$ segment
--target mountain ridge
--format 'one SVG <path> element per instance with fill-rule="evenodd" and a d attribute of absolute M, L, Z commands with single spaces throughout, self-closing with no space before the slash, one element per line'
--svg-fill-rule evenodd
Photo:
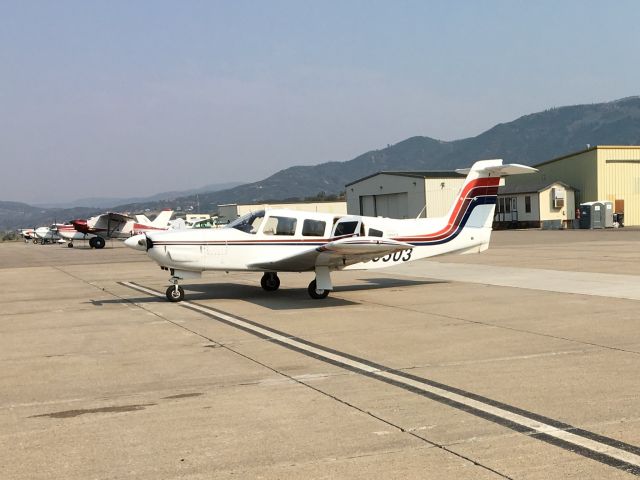
<path fill-rule="evenodd" d="M 640 96 L 632 96 L 608 102 L 556 107 L 525 115 L 509 122 L 500 123 L 474 137 L 450 141 L 445 141 L 425 136 L 413 136 L 382 149 L 370 150 L 348 161 L 332 161 L 310 166 L 292 166 L 279 171 L 260 181 L 240 185 L 229 189 L 180 197 L 176 199 L 116 205 L 113 210 L 130 211 L 193 206 L 197 201 L 203 211 L 215 211 L 218 205 L 228 203 L 262 203 L 267 201 L 300 199 L 322 193 L 329 195 L 341 192 L 346 184 L 381 170 L 450 170 L 467 167 L 478 159 L 501 158 L 508 162 L 532 165 L 584 149 L 586 145 L 640 145 Z M 16 223 L 7 220 L 0 204 L 0 229 Z"/>

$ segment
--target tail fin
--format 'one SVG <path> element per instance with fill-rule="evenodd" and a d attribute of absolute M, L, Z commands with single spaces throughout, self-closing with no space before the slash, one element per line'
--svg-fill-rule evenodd
<path fill-rule="evenodd" d="M 173 210 L 164 210 L 160 212 L 157 216 L 150 224 L 152 226 L 158 228 L 166 228 L 168 225 L 170 219 L 173 214 Z"/>
<path fill-rule="evenodd" d="M 493 221 L 498 189 L 503 176 L 537 172 L 535 168 L 517 164 L 503 164 L 501 158 L 492 160 L 477 161 L 470 169 L 456 170 L 460 173 L 467 173 L 467 177 L 453 206 L 448 215 L 449 227 L 456 229 L 461 227 L 465 229 L 468 228 L 477 229 L 474 235 L 476 241 L 480 240 L 480 252 L 488 247 Z"/>
<path fill-rule="evenodd" d="M 152 223 L 151 222 L 146 215 L 142 214 L 136 214 L 135 217 L 137 223 L 143 225 L 149 225 Z"/>

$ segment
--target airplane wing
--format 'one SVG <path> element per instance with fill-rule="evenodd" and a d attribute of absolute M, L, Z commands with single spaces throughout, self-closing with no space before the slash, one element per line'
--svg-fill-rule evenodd
<path fill-rule="evenodd" d="M 350 237 L 329 242 L 317 247 L 309 249 L 297 254 L 272 261 L 256 263 L 249 265 L 250 268 L 277 271 L 307 271 L 314 270 L 317 266 L 342 267 L 368 261 L 374 258 L 379 257 L 402 250 L 412 249 L 413 245 L 381 237 Z"/>
<path fill-rule="evenodd" d="M 134 220 L 134 218 L 130 216 L 124 214 L 118 213 L 117 213 L 110 212 L 104 215 L 107 215 L 110 221 L 115 222 L 125 223 L 131 220 Z"/>

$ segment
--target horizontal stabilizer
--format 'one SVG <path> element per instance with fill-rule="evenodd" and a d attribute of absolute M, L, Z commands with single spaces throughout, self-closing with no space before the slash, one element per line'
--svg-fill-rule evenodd
<path fill-rule="evenodd" d="M 501 165 L 489 166 L 473 170 L 478 173 L 493 176 L 505 176 L 510 175 L 534 173 L 539 172 L 535 168 L 519 164 L 505 164 Z M 471 167 L 466 169 L 457 169 L 456 173 L 467 174 L 472 171 Z"/>

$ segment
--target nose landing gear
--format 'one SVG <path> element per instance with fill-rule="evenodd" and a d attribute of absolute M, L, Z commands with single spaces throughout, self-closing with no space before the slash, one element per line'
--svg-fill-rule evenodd
<path fill-rule="evenodd" d="M 171 277 L 170 281 L 173 285 L 169 286 L 166 291 L 166 295 L 167 299 L 171 302 L 179 302 L 184 300 L 185 294 L 183 288 L 179 286 L 178 281 L 179 283 L 179 278 L 175 277 Z"/>

